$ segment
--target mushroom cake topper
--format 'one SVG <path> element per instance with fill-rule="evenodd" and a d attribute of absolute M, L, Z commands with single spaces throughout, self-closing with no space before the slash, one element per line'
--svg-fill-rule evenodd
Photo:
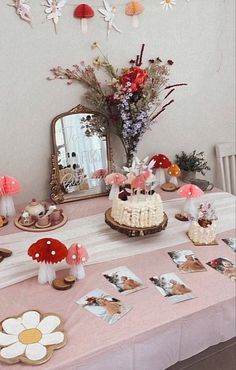
<path fill-rule="evenodd" d="M 87 33 L 88 26 L 87 23 L 87 19 L 90 18 L 94 17 L 94 11 L 91 6 L 90 6 L 87 4 L 80 4 L 75 8 L 74 13 L 74 17 L 77 18 L 81 19 L 81 29 L 82 33 Z"/>
<path fill-rule="evenodd" d="M 109 199 L 112 200 L 118 197 L 119 191 L 119 187 L 124 185 L 127 179 L 123 174 L 117 173 L 110 173 L 112 174 L 107 175 L 105 179 L 106 186 L 107 185 L 111 185 L 111 189 L 109 195 Z"/>
<path fill-rule="evenodd" d="M 106 20 L 107 24 L 107 37 L 109 37 L 110 32 L 113 27 L 117 32 L 121 32 L 121 30 L 114 24 L 114 20 L 116 11 L 116 7 L 114 6 L 110 6 L 106 0 L 103 0 L 104 8 L 99 8 L 98 10 L 103 16 L 105 22 Z"/>
<path fill-rule="evenodd" d="M 13 4 L 7 4 L 10 6 L 15 8 L 16 12 L 17 15 L 23 20 L 31 24 L 32 20 L 31 15 L 31 8 L 29 4 L 28 5 L 28 0 L 12 0 L 13 2 Z"/>
<path fill-rule="evenodd" d="M 59 19 L 59 18 L 62 14 L 62 9 L 66 3 L 68 1 L 66 0 L 46 0 L 46 3 L 42 4 L 45 6 L 45 13 L 47 14 L 47 18 L 48 20 L 52 20 L 54 24 L 55 32 L 57 32 L 57 26 Z"/>
<path fill-rule="evenodd" d="M 71 265 L 70 274 L 75 276 L 78 279 L 82 279 L 85 277 L 85 273 L 83 265 L 88 259 L 88 254 L 86 248 L 81 245 L 77 243 L 73 244 L 72 244 L 68 250 L 68 253 L 66 259 L 67 264 Z"/>
<path fill-rule="evenodd" d="M 140 3 L 137 1 L 131 1 L 127 3 L 125 9 L 125 14 L 129 16 L 132 16 L 132 19 L 133 27 L 137 28 L 139 24 L 139 22 L 138 15 L 144 12 L 144 6 Z"/>
<path fill-rule="evenodd" d="M 13 216 L 16 214 L 14 204 L 12 197 L 14 195 L 19 192 L 20 192 L 20 185 L 18 181 L 14 178 L 9 176 L 2 176 L 0 179 L 0 214 L 6 217 L 7 216 Z"/>
<path fill-rule="evenodd" d="M 165 169 L 169 168 L 171 165 L 171 163 L 167 156 L 163 154 L 157 154 L 159 155 L 155 155 L 150 159 L 154 161 L 156 161 L 155 162 L 152 168 L 154 169 L 152 170 L 156 170 L 156 179 L 157 185 L 162 185 L 166 182 Z"/>
<path fill-rule="evenodd" d="M 39 283 L 44 284 L 48 282 L 50 283 L 56 278 L 54 269 L 52 265 L 62 261 L 66 258 L 67 254 L 67 247 L 57 239 L 49 238 L 42 238 L 37 241 L 30 246 L 28 250 L 28 255 L 34 260 L 41 263 L 40 264 L 38 278 Z"/>

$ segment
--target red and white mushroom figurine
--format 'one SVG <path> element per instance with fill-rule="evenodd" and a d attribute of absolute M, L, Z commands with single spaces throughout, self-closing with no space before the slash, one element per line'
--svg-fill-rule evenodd
<path fill-rule="evenodd" d="M 163 185 L 166 181 L 165 169 L 169 168 L 171 164 L 170 160 L 168 159 L 166 155 L 162 154 L 157 154 L 159 155 L 155 155 L 151 158 L 151 162 L 153 159 L 155 162 L 152 168 L 152 169 L 157 171 L 155 173 L 156 179 L 156 185 L 159 186 Z"/>
<path fill-rule="evenodd" d="M 34 260 L 40 263 L 38 277 L 38 281 L 40 284 L 44 284 L 48 282 L 51 284 L 54 279 L 55 279 L 56 275 L 53 265 L 60 262 L 66 258 L 68 250 L 66 246 L 58 240 L 53 238 L 42 238 L 37 241 L 30 246 L 28 250 L 28 255 Z"/>
<path fill-rule="evenodd" d="M 81 279 L 85 278 L 85 273 L 83 265 L 88 259 L 88 254 L 85 248 L 81 245 L 77 243 L 73 243 L 68 250 L 68 253 L 66 259 L 67 264 L 71 265 L 70 274 L 76 277 L 76 279 Z"/>
<path fill-rule="evenodd" d="M 9 176 L 1 176 L 0 179 L 0 198 L 1 196 L 0 203 L 0 214 L 6 217 L 9 216 L 14 216 L 16 213 L 12 196 L 19 192 L 20 192 L 20 185 L 18 181 L 14 178 Z"/>
<path fill-rule="evenodd" d="M 183 206 L 181 211 L 181 215 L 186 218 L 195 217 L 196 215 L 197 210 L 193 200 L 195 198 L 201 197 L 204 193 L 200 188 L 195 185 L 191 184 L 186 184 L 181 187 L 177 192 L 178 193 L 180 197 L 186 198 L 186 200 Z"/>
<path fill-rule="evenodd" d="M 86 33 L 88 28 L 87 21 L 88 18 L 90 18 L 94 17 L 94 10 L 87 4 L 83 4 L 80 4 L 75 8 L 74 13 L 74 17 L 77 18 L 81 19 L 81 29 L 82 33 Z"/>
<path fill-rule="evenodd" d="M 107 185 L 112 185 L 111 188 L 109 195 L 109 199 L 112 200 L 118 197 L 119 191 L 119 187 L 124 185 L 127 179 L 123 174 L 117 173 L 112 173 L 108 175 L 107 175 L 105 179 L 106 186 Z"/>

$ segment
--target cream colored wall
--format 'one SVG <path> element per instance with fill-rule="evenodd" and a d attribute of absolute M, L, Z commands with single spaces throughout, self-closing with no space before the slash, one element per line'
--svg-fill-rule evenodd
<path fill-rule="evenodd" d="M 51 152 L 50 123 L 54 116 L 71 108 L 81 102 L 82 88 L 79 84 L 68 87 L 64 82 L 59 80 L 50 82 L 46 80 L 50 68 L 57 65 L 70 66 L 83 60 L 88 63 L 97 55 L 89 46 L 97 40 L 114 65 L 122 66 L 139 52 L 141 43 L 146 43 L 145 54 L 146 59 L 159 56 L 164 60 L 172 59 L 176 62 L 172 67 L 170 82 L 187 82 L 188 86 L 175 91 L 175 101 L 153 126 L 152 131 L 146 133 L 138 149 L 138 156 L 162 152 L 174 159 L 174 154 L 182 150 L 189 152 L 195 149 L 204 151 L 212 170 L 206 177 L 215 180 L 215 167 L 214 144 L 223 141 L 232 141 L 234 134 L 234 87 L 235 82 L 234 69 L 234 13 L 234 0 L 193 0 L 188 3 L 184 0 L 177 0 L 177 5 L 173 11 L 164 12 L 159 4 L 160 0 L 144 0 L 145 12 L 140 18 L 140 27 L 136 29 L 132 28 L 131 19 L 123 14 L 124 6 L 117 7 L 117 25 L 123 30 L 122 35 L 112 31 L 108 41 L 106 37 L 106 25 L 98 13 L 89 23 L 89 32 L 85 35 L 81 35 L 79 22 L 72 17 L 74 6 L 68 4 L 78 4 L 78 1 L 70 0 L 63 10 L 63 15 L 60 19 L 57 36 L 54 32 L 52 23 L 45 20 L 40 0 L 32 0 L 33 28 L 18 19 L 13 9 L 5 5 L 7 1 L 1 4 L 0 41 L 0 85 L 0 174 L 9 174 L 19 179 L 22 185 L 22 193 L 16 197 L 17 204 L 33 197 L 46 198 L 49 194 L 50 156 Z M 101 0 L 89 1 L 96 8 L 102 4 Z M 110 3 L 123 4 L 127 1 L 110 1 Z"/>

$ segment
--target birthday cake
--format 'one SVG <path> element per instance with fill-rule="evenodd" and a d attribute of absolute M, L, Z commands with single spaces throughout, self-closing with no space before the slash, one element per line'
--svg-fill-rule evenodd
<path fill-rule="evenodd" d="M 164 216 L 163 207 L 161 198 L 159 194 L 155 193 L 151 195 L 147 194 L 139 194 L 130 196 L 126 201 L 122 200 L 118 198 L 113 200 L 112 206 L 111 215 L 114 220 L 121 225 L 125 225 L 129 227 L 142 228 L 156 226 L 162 223 Z"/>
<path fill-rule="evenodd" d="M 196 219 L 192 221 L 189 228 L 188 233 L 189 238 L 195 243 L 198 244 L 212 244 L 215 242 L 216 236 L 216 228 L 217 224 L 216 222 L 217 218 L 214 211 L 209 203 L 206 202 L 201 204 L 198 210 L 198 215 Z"/>

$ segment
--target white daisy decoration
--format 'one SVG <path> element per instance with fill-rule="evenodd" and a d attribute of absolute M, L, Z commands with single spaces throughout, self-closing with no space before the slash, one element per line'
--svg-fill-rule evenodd
<path fill-rule="evenodd" d="M 60 317 L 54 314 L 42 314 L 37 311 L 27 311 L 17 317 L 11 317 L 2 321 L 0 325 L 0 361 L 12 364 L 19 362 L 23 362 L 29 364 L 34 365 L 43 363 L 50 359 L 54 350 L 63 347 L 66 342 L 66 337 L 62 327 L 62 321 Z"/>
<path fill-rule="evenodd" d="M 164 0 L 160 3 L 162 6 L 164 10 L 165 8 L 166 12 L 168 9 L 172 9 L 173 5 L 176 5 L 176 1 L 174 0 Z"/>

